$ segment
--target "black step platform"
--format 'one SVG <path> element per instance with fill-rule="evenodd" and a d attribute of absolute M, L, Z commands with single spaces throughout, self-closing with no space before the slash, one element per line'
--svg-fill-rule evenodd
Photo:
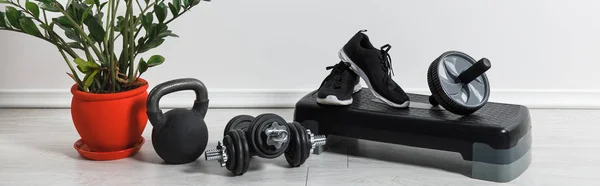
<path fill-rule="evenodd" d="M 476 112 L 468 116 L 457 115 L 447 111 L 440 107 L 433 107 L 429 104 L 427 95 L 409 94 L 411 100 L 410 108 L 406 109 L 393 108 L 378 100 L 366 87 L 353 95 L 353 104 L 349 106 L 339 106 L 321 105 L 316 102 L 316 91 L 311 92 L 298 101 L 295 107 L 294 120 L 300 123 L 315 134 L 324 135 L 332 135 L 432 149 L 461 153 L 464 160 L 472 162 L 472 178 L 498 182 L 508 182 L 519 176 L 528 168 L 531 161 L 531 127 L 529 111 L 526 106 L 489 102 Z M 315 155 L 321 153 L 323 148 L 314 150 Z"/>

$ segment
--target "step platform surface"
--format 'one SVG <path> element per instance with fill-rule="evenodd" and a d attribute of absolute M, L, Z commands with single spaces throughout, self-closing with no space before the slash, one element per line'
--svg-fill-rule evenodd
<path fill-rule="evenodd" d="M 441 107 L 434 107 L 429 104 L 427 95 L 409 94 L 411 102 L 409 108 L 393 108 L 374 97 L 369 89 L 364 88 L 353 95 L 353 104 L 348 106 L 340 106 L 324 105 L 316 103 L 316 91 L 311 92 L 296 103 L 294 114 L 294 120 L 313 132 L 320 135 L 333 135 L 395 144 L 454 152 L 460 153 L 463 159 L 472 162 L 471 173 L 472 178 L 497 182 L 508 182 L 518 177 L 528 168 L 531 162 L 531 144 L 532 146 L 530 115 L 527 106 L 489 102 L 477 112 L 467 116 L 457 115 L 445 110 Z M 326 148 L 319 148 L 314 151 L 315 155 L 320 153 Z"/>

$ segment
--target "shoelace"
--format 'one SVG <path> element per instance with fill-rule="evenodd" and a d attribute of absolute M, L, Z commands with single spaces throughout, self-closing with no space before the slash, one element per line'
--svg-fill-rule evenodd
<path fill-rule="evenodd" d="M 386 75 L 383 80 L 389 85 L 391 85 L 391 76 L 395 75 L 394 74 L 391 61 L 391 57 L 388 52 L 391 48 L 392 47 L 388 44 L 387 44 L 380 47 L 381 51 L 380 62 L 383 64 L 382 69 L 383 71 Z"/>
<path fill-rule="evenodd" d="M 334 79 L 334 83 L 333 84 L 334 88 L 340 88 L 344 86 L 345 84 L 342 77 L 344 77 L 342 75 L 345 71 L 349 70 L 349 64 L 342 62 L 332 66 L 328 66 L 327 65 L 326 70 L 330 70 L 333 69 L 331 75 L 332 73 L 332 78 Z"/>

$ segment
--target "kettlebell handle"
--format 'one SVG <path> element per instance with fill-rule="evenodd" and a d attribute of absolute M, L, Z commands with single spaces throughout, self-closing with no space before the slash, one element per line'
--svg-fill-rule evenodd
<path fill-rule="evenodd" d="M 205 117 L 208 107 L 208 103 L 209 103 L 207 90 L 204 84 L 200 80 L 192 78 L 182 78 L 168 81 L 160 84 L 153 88 L 149 94 L 147 102 L 147 112 L 148 118 L 152 125 L 157 128 L 161 128 L 165 124 L 165 120 L 164 115 L 160 108 L 159 103 L 161 98 L 166 95 L 174 92 L 186 90 L 194 90 L 196 97 L 193 105 L 192 110 L 198 113 L 203 117 Z"/>

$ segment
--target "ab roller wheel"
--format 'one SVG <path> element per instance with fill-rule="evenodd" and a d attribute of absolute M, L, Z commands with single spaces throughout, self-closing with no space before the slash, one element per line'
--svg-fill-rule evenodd
<path fill-rule="evenodd" d="M 309 156 L 313 149 L 317 146 L 325 145 L 326 137 L 322 135 L 316 136 L 296 122 L 288 123 L 281 117 L 275 114 L 268 113 L 259 115 L 255 118 L 247 115 L 240 115 L 233 118 L 227 123 L 223 140 L 223 145 L 219 142 L 216 149 L 205 151 L 205 157 L 207 161 L 216 161 L 220 162 L 221 166 L 225 167 L 235 175 L 242 175 L 247 171 L 251 155 L 256 155 L 263 158 L 273 159 L 284 154 L 291 167 L 297 167 L 303 164 Z"/>
<path fill-rule="evenodd" d="M 490 60 L 483 58 L 477 61 L 470 56 L 464 53 L 456 51 L 447 51 L 440 56 L 429 66 L 427 78 L 430 90 L 432 94 L 429 98 L 429 102 L 436 107 L 438 104 L 450 112 L 461 115 L 469 115 L 481 108 L 487 103 L 490 93 L 490 87 L 488 79 L 484 72 L 491 68 Z"/>

